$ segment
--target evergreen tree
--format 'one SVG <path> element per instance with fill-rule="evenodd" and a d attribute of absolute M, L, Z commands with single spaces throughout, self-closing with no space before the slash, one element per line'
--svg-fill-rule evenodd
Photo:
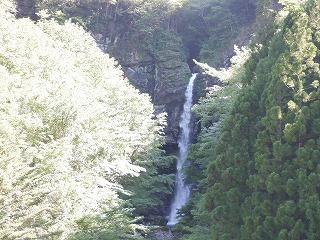
<path fill-rule="evenodd" d="M 254 191 L 250 200 L 252 209 L 249 213 L 243 230 L 246 238 L 262 239 L 266 237 L 270 239 L 301 239 L 305 238 L 314 239 L 318 235 L 317 230 L 313 224 L 314 216 L 308 217 L 310 211 L 318 211 L 316 207 L 318 199 L 318 185 L 312 180 L 317 178 L 316 172 L 318 159 L 312 157 L 314 151 L 318 152 L 316 143 L 318 137 L 312 133 L 314 124 L 318 117 L 316 111 L 310 109 L 317 100 L 314 82 L 319 76 L 319 66 L 317 62 L 317 48 L 312 39 L 313 32 L 310 25 L 311 14 L 303 5 L 295 6 L 288 5 L 287 11 L 289 12 L 283 23 L 281 33 L 285 46 L 271 70 L 270 79 L 265 88 L 260 101 L 260 105 L 264 112 L 262 119 L 258 122 L 259 130 L 255 146 L 256 150 L 255 157 L 255 167 L 256 173 L 250 176 L 250 186 Z M 308 2 L 316 8 L 319 2 Z M 314 205 L 309 205 L 310 200 Z"/>
<path fill-rule="evenodd" d="M 263 43 L 263 45 L 253 45 L 253 54 L 246 63 L 242 81 L 244 86 L 233 103 L 230 114 L 225 120 L 212 157 L 208 157 L 207 180 L 204 186 L 207 188 L 203 197 L 196 196 L 199 202 L 197 210 L 193 210 L 195 223 L 199 224 L 198 230 L 204 227 L 211 228 L 211 239 L 317 239 L 320 233 L 318 228 L 319 196 L 319 98 L 318 90 L 319 68 L 319 39 L 318 28 L 320 2 L 316 0 L 308 1 L 282 1 L 283 8 L 268 26 L 270 31 L 257 36 L 254 43 Z M 197 239 L 194 231 L 187 239 Z M 210 222 L 210 224 L 204 224 L 198 216 Z M 199 149 L 204 146 L 200 141 Z"/>

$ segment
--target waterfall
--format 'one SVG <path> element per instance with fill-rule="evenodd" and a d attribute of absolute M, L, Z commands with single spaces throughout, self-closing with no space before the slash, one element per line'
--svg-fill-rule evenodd
<path fill-rule="evenodd" d="M 178 141 L 179 153 L 177 161 L 175 183 L 174 196 L 172 200 L 170 208 L 170 212 L 167 218 L 168 221 L 167 226 L 173 226 L 178 222 L 179 218 L 177 211 L 183 207 L 186 203 L 189 198 L 190 194 L 190 187 L 184 183 L 185 175 L 181 172 L 187 157 L 188 147 L 190 135 L 191 108 L 192 104 L 193 89 L 194 81 L 196 78 L 197 74 L 193 74 L 190 80 L 185 93 L 185 102 L 183 107 L 183 111 L 181 116 L 179 125 L 181 129 L 181 133 Z"/>

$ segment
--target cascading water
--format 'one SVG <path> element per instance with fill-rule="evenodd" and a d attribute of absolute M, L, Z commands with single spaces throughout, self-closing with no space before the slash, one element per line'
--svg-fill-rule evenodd
<path fill-rule="evenodd" d="M 193 89 L 194 81 L 196 78 L 197 74 L 193 74 L 190 80 L 185 93 L 185 101 L 179 125 L 181 129 L 181 133 L 178 141 L 179 153 L 177 161 L 174 195 L 170 208 L 170 212 L 167 218 L 168 221 L 167 226 L 173 226 L 178 222 L 179 218 L 177 211 L 183 207 L 186 203 L 189 198 L 190 194 L 190 187 L 183 182 L 185 177 L 183 173 L 182 174 L 182 169 L 185 163 L 187 156 L 188 148 L 190 133 L 191 109 L 192 103 Z"/>

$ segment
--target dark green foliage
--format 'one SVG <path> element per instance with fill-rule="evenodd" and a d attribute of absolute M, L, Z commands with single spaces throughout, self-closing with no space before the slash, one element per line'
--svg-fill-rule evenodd
<path fill-rule="evenodd" d="M 68 239 L 73 240 L 111 240 L 109 239 L 117 240 L 140 239 L 144 239 L 138 236 L 134 237 L 131 233 L 132 230 L 138 230 L 132 228 L 129 223 L 134 223 L 132 215 L 132 210 L 123 204 L 118 207 L 111 210 L 103 213 L 102 216 L 96 217 L 86 217 L 79 219 L 76 223 L 78 227 L 79 231 Z M 106 223 L 107 221 L 112 222 L 112 225 Z"/>
<path fill-rule="evenodd" d="M 139 216 L 144 217 L 140 220 L 147 224 L 163 225 L 165 221 L 164 217 L 165 215 L 165 206 L 169 204 L 170 198 L 173 192 L 174 182 L 174 166 L 175 156 L 167 156 L 159 149 L 153 149 L 153 150 L 144 154 L 140 154 L 135 162 L 147 170 L 138 177 L 126 178 L 124 185 L 132 194 L 131 196 L 127 197 L 135 210 L 133 212 L 135 216 Z"/>
<path fill-rule="evenodd" d="M 221 66 L 226 57 L 232 55 L 233 45 L 245 42 L 248 38 L 251 24 L 253 23 L 255 16 L 255 12 L 256 0 L 203 0 L 199 1 L 185 0 L 168 1 L 162 0 L 119 0 L 115 1 L 111 0 L 98 0 L 76 1 L 69 2 L 61 0 L 48 1 L 44 0 L 35 0 L 33 4 L 37 10 L 46 9 L 60 22 L 70 19 L 74 22 L 79 24 L 95 34 L 101 34 L 108 44 L 108 52 L 111 52 L 120 60 L 122 48 L 114 48 L 118 38 L 127 39 L 127 44 L 133 44 L 131 50 L 137 48 L 141 51 L 146 51 L 154 55 L 157 61 L 157 52 L 170 48 L 167 44 L 174 43 L 183 40 L 183 45 L 179 43 L 178 48 L 178 52 L 184 48 L 190 50 L 192 59 L 200 54 L 201 61 L 206 62 L 212 66 Z M 233 40 L 240 35 L 238 43 Z M 164 47 L 157 47 L 164 42 Z M 186 55 L 183 52 L 181 56 Z M 128 50 L 127 46 L 124 50 Z"/>
<path fill-rule="evenodd" d="M 249 171 L 252 165 L 251 161 L 253 152 L 251 148 L 254 134 L 255 132 L 252 126 L 255 120 L 255 109 L 257 109 L 257 101 L 254 93 L 249 90 L 242 93 L 238 98 L 229 116 L 224 123 L 224 127 L 215 149 L 215 156 L 213 161 L 209 164 L 207 176 L 209 187 L 204 197 L 206 199 L 204 207 L 208 211 L 212 213 L 213 220 L 212 233 L 214 238 L 219 238 L 220 235 L 223 238 L 239 238 L 240 230 L 242 223 L 242 204 L 250 191 L 245 186 Z"/>
<path fill-rule="evenodd" d="M 318 178 L 317 170 L 318 158 L 312 157 L 314 151 L 318 152 L 318 148 L 315 142 L 319 138 L 313 132 L 312 127 L 317 124 L 318 110 L 311 112 L 310 108 L 316 100 L 311 93 L 314 91 L 310 85 L 319 76 L 318 63 L 314 62 L 316 49 L 312 41 L 308 15 L 304 14 L 302 8 L 289 14 L 284 23 L 282 34 L 286 46 L 271 69 L 270 79 L 265 87 L 260 101 L 260 105 L 264 112 L 263 116 L 257 124 L 259 132 L 255 147 L 255 173 L 250 176 L 249 187 L 254 189 L 254 193 L 264 197 L 252 201 L 253 210 L 247 213 L 248 217 L 260 218 L 253 222 L 247 221 L 243 229 L 252 229 L 243 232 L 245 237 L 253 236 L 262 238 L 267 231 L 271 239 L 276 238 L 303 239 L 316 230 L 308 218 L 306 203 L 311 198 L 317 202 L 314 196 L 318 194 L 318 184 L 310 180 Z M 266 200 L 273 206 L 265 211 L 261 211 Z M 272 220 L 273 224 L 266 224 L 267 219 Z M 270 51 L 275 47 L 275 51 L 280 48 L 275 45 Z M 250 198 L 254 200 L 254 195 Z"/>
<path fill-rule="evenodd" d="M 211 135 L 211 148 L 201 148 L 210 142 L 209 138 L 205 144 L 199 142 L 197 148 L 208 150 L 211 156 L 196 154 L 201 158 L 205 156 L 207 165 L 207 181 L 202 183 L 203 188 L 197 195 L 198 202 L 190 217 L 196 227 L 187 229 L 188 239 L 196 239 L 196 232 L 203 228 L 211 228 L 211 235 L 205 239 L 317 239 L 319 235 L 320 190 L 319 153 L 320 102 L 319 87 L 319 41 L 315 22 L 320 20 L 319 15 L 320 0 L 298 5 L 288 3 L 282 14 L 288 14 L 282 19 L 266 24 L 269 30 L 268 34 L 259 34 L 255 40 L 263 44 L 263 46 L 252 46 L 256 49 L 245 65 L 246 70 L 243 80 L 244 86 L 234 103 L 229 115 L 225 120 L 217 142 Z M 211 222 L 209 226 L 196 217 L 201 216 Z M 204 121 L 209 122 L 210 118 L 205 117 Z M 201 198 L 201 192 L 205 190 L 205 194 Z"/>
<path fill-rule="evenodd" d="M 193 43 L 197 46 L 201 46 L 200 57 L 202 62 L 206 62 L 212 66 L 222 66 L 225 58 L 224 54 L 229 50 L 227 54 L 232 55 L 233 45 L 236 44 L 233 39 L 242 34 L 241 41 L 249 37 L 244 32 L 248 29 L 246 29 L 255 18 L 255 1 L 247 0 L 203 0 L 201 1 L 190 1 L 185 10 L 180 33 L 183 37 L 183 39 L 187 46 L 192 46 Z"/>

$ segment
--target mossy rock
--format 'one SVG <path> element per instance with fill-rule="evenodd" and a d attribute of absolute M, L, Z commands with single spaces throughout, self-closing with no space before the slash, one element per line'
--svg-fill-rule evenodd
<path fill-rule="evenodd" d="M 180 55 L 183 55 L 179 52 L 174 51 L 170 50 L 166 50 L 162 51 L 157 51 L 154 55 L 157 62 L 163 62 L 168 60 L 169 59 L 176 59 L 181 61 L 184 60 L 182 56 Z"/>

